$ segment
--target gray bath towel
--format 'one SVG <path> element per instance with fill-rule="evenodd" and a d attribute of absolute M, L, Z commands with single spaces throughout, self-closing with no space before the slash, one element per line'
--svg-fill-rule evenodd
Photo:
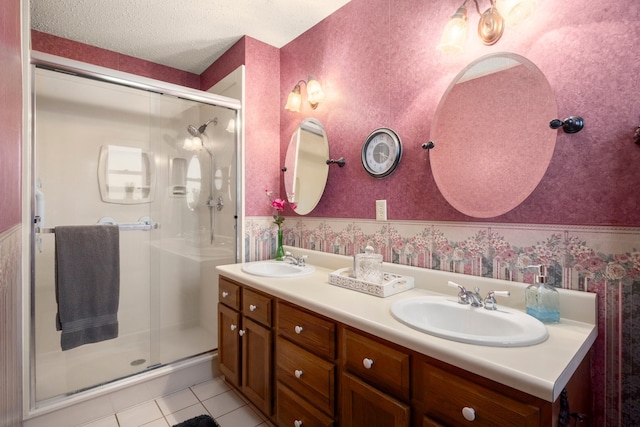
<path fill-rule="evenodd" d="M 61 341 L 62 350 L 67 350 L 86 344 L 116 338 L 118 334 L 117 314 L 119 302 L 119 230 L 117 225 L 95 225 L 91 226 L 56 226 L 55 233 L 56 284 L 56 300 L 58 304 L 58 312 L 56 320 L 57 330 L 62 330 Z"/>

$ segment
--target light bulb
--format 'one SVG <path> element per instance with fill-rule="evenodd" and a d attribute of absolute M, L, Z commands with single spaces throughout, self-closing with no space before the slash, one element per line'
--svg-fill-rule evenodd
<path fill-rule="evenodd" d="M 307 99 L 312 108 L 315 109 L 319 103 L 323 100 L 325 95 L 320 84 L 315 79 L 309 78 L 307 85 Z"/>
<path fill-rule="evenodd" d="M 302 100 L 300 92 L 300 86 L 296 84 L 296 85 L 290 94 L 289 94 L 287 102 L 284 108 L 294 112 L 300 112 L 300 108 Z"/>
<path fill-rule="evenodd" d="M 518 25 L 528 17 L 529 17 L 535 8 L 536 4 L 536 0 L 498 0 L 496 4 L 497 11 L 506 19 L 507 26 L 514 27 Z"/>
<path fill-rule="evenodd" d="M 459 53 L 463 51 L 467 35 L 467 11 L 466 6 L 462 5 L 456 12 L 446 25 L 440 42 L 437 48 L 440 51 L 449 54 Z"/>

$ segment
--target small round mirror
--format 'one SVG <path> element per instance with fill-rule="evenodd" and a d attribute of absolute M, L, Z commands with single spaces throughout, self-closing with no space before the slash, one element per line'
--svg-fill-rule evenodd
<path fill-rule="evenodd" d="M 486 56 L 475 61 L 460 72 L 450 85 L 439 103 L 432 126 L 430 139 L 435 142 L 435 148 L 430 151 L 431 168 L 436 184 L 447 201 L 457 210 L 472 217 L 489 218 L 504 214 L 522 203 L 535 189 L 543 177 L 550 163 L 555 147 L 557 131 L 550 129 L 549 121 L 557 116 L 557 106 L 553 92 L 543 73 L 530 61 L 519 55 L 507 53 L 499 53 Z"/>
<path fill-rule="evenodd" d="M 285 162 L 284 182 L 288 201 L 296 204 L 295 212 L 301 215 L 306 215 L 314 209 L 322 196 L 327 180 L 329 167 L 326 162 L 329 158 L 329 150 L 328 139 L 324 128 L 319 120 L 311 118 L 304 120 L 292 134 L 286 155 Z"/>

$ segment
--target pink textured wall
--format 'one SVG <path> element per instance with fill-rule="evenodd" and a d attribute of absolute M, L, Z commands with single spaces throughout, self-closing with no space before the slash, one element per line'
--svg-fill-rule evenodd
<path fill-rule="evenodd" d="M 427 152 L 419 146 L 429 139 L 430 127 L 438 102 L 451 80 L 469 63 L 486 54 L 504 51 L 520 54 L 535 63 L 544 73 L 555 93 L 560 119 L 575 114 L 585 118 L 585 130 L 573 135 L 558 133 L 556 149 L 546 174 L 537 188 L 522 204 L 506 214 L 486 220 L 508 223 L 603 225 L 640 226 L 637 185 L 640 180 L 640 147 L 633 144 L 633 134 L 640 121 L 640 99 L 634 79 L 640 74 L 640 56 L 636 53 L 640 39 L 640 3 L 634 0 L 623 0 L 604 4 L 593 0 L 564 2 L 562 7 L 538 7 L 533 16 L 515 29 L 507 28 L 502 39 L 495 46 L 485 47 L 474 35 L 478 14 L 469 7 L 470 36 L 466 51 L 459 56 L 446 56 L 435 51 L 443 27 L 458 6 L 458 2 L 428 2 L 376 0 L 353 0 L 333 15 L 281 49 L 281 163 L 291 134 L 298 122 L 307 117 L 317 117 L 325 124 L 330 140 L 331 157 L 346 157 L 347 167 L 331 169 L 326 190 L 318 206 L 310 215 L 317 217 L 375 218 L 375 199 L 387 199 L 389 220 L 411 219 L 456 221 L 475 220 L 454 210 L 438 191 L 431 173 Z M 384 125 L 399 132 L 405 153 L 397 172 L 383 180 L 370 179 L 360 164 L 361 143 L 371 131 Z M 304 79 L 311 74 L 323 84 L 327 97 L 317 110 L 306 109 L 297 114 L 282 110 L 288 93 L 299 79 Z"/>
<path fill-rule="evenodd" d="M 0 170 L 0 233 L 21 222 L 21 156 L 22 120 L 22 72 L 20 18 L 20 1 L 3 1 L 0 7 L 0 76 L 0 135 L 0 159 L 2 163 Z"/>
<path fill-rule="evenodd" d="M 245 36 L 207 69 L 201 76 L 201 89 L 205 91 L 241 65 L 245 65 L 245 101 L 243 107 L 245 111 L 245 192 L 244 199 L 246 216 L 269 216 L 272 212 L 265 194 L 265 189 L 275 190 L 279 189 L 279 153 L 280 93 L 279 80 L 280 54 L 278 49 L 250 37 Z"/>
<path fill-rule="evenodd" d="M 200 89 L 200 76 L 195 74 L 129 56 L 44 33 L 31 30 L 31 50 L 43 52 L 108 68 L 141 76 L 155 79 L 196 89 Z"/>

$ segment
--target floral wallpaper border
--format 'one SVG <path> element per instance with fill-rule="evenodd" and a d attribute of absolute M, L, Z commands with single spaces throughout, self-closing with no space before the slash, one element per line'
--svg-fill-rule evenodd
<path fill-rule="evenodd" d="M 640 319 L 640 284 L 640 228 L 519 224 L 394 221 L 377 222 L 372 220 L 289 217 L 283 226 L 285 245 L 350 256 L 371 244 L 388 262 L 532 284 L 534 274 L 529 265 L 544 264 L 549 267 L 550 283 L 557 287 L 598 293 L 598 338 L 592 352 L 592 379 L 594 390 L 594 425 L 630 425 L 640 417 L 640 403 L 637 398 L 640 393 L 640 361 L 635 355 L 640 347 Z M 246 219 L 244 261 L 253 261 L 274 258 L 277 229 L 271 217 L 251 217 Z"/>

